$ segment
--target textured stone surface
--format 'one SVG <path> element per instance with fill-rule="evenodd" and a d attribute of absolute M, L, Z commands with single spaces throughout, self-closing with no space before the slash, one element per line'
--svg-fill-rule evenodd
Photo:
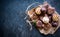
<path fill-rule="evenodd" d="M 42 3 L 44 1 L 42 0 L 1 0 L 0 3 L 0 36 L 7 37 L 60 37 L 60 29 L 57 30 L 55 34 L 51 35 L 47 35 L 47 36 L 40 34 L 38 30 L 37 30 L 34 26 L 32 31 L 29 30 L 29 27 L 30 29 L 29 24 L 28 26 L 24 19 L 25 15 L 26 17 L 25 11 L 28 5 L 29 5 L 34 2 L 38 2 Z M 60 14 L 60 0 L 49 0 L 51 1 L 47 0 L 51 5 L 55 7 L 58 13 Z"/>

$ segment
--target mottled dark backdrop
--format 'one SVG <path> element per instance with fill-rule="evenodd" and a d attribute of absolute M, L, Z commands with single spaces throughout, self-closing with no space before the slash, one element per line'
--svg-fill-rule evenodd
<path fill-rule="evenodd" d="M 29 24 L 28 26 L 24 19 L 25 15 L 26 17 L 25 11 L 28 5 L 32 4 L 30 3 L 38 2 L 42 3 L 44 1 L 42 0 L 0 0 L 0 37 L 60 37 L 60 28 L 57 30 L 55 34 L 51 35 L 47 35 L 47 36 L 40 34 L 38 30 L 37 30 L 34 26 L 32 31 L 29 30 L 29 27 L 30 29 Z M 60 0 L 47 0 L 51 5 L 55 7 L 58 13 L 60 14 Z"/>

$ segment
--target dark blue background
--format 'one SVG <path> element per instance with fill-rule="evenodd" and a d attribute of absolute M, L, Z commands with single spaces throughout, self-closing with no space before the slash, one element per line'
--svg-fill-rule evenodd
<path fill-rule="evenodd" d="M 29 30 L 29 27 L 30 29 L 29 24 L 28 26 L 24 19 L 25 15 L 26 17 L 25 11 L 28 6 L 29 5 L 35 2 L 38 2 L 43 3 L 43 0 L 0 0 L 0 37 L 60 37 L 60 29 L 57 30 L 55 34 L 51 35 L 47 35 L 47 36 L 40 34 L 38 30 L 37 30 L 34 26 L 32 31 Z M 52 6 L 56 8 L 57 11 L 60 15 L 60 0 L 47 0 Z"/>

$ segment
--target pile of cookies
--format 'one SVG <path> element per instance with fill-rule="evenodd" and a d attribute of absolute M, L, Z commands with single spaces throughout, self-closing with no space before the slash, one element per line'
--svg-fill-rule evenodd
<path fill-rule="evenodd" d="M 39 29 L 41 33 L 45 33 L 46 34 L 51 33 L 51 29 L 55 29 L 57 28 L 58 24 L 59 17 L 58 14 L 54 13 L 56 12 L 55 8 L 50 5 L 46 2 L 41 5 L 37 6 L 37 7 L 32 9 L 28 11 L 28 14 L 30 18 L 33 22 L 33 23 L 37 23 L 35 24 L 37 29 Z M 52 30 L 52 31 L 53 31 L 54 30 Z"/>

